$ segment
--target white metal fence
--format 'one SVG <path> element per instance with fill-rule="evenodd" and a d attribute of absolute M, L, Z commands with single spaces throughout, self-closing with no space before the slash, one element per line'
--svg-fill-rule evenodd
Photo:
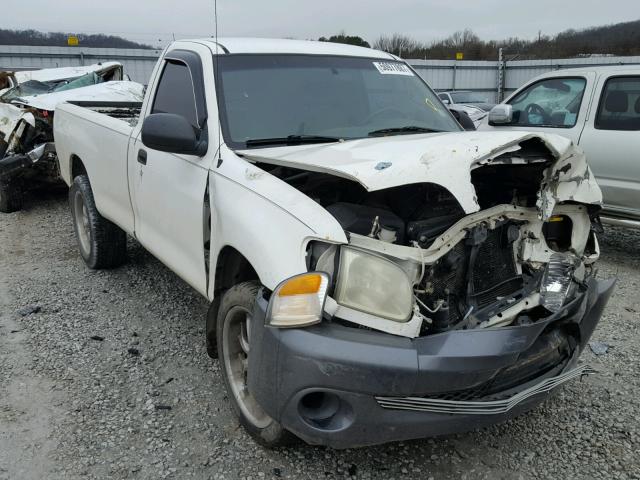
<path fill-rule="evenodd" d="M 110 61 L 120 61 L 124 66 L 125 73 L 129 75 L 132 80 L 145 84 L 147 83 L 157 59 L 161 52 L 160 50 L 101 48 L 10 46 L 0 46 L 0 70 L 25 70 L 86 65 Z"/>
<path fill-rule="evenodd" d="M 469 90 L 483 93 L 490 102 L 498 101 L 498 82 L 500 61 L 465 61 L 443 60 L 407 60 L 426 81 L 433 88 L 437 90 Z M 640 56 L 626 57 L 592 57 L 565 59 L 524 60 L 507 61 L 502 63 L 504 98 L 531 79 L 541 74 L 561 69 L 610 65 L 640 64 Z"/>
<path fill-rule="evenodd" d="M 0 46 L 0 70 L 8 69 L 12 70 L 46 68 L 83 65 L 107 61 L 120 61 L 124 65 L 126 73 L 135 81 L 146 84 L 161 50 L 65 47 Z M 489 101 L 498 101 L 498 82 L 500 61 L 492 61 L 418 60 L 414 59 L 407 60 L 426 81 L 436 90 L 470 90 L 483 93 Z M 535 76 L 554 70 L 587 66 L 633 64 L 640 64 L 640 56 L 633 57 L 594 57 L 567 59 L 521 60 L 508 61 L 502 64 L 504 94 L 507 95 Z"/>

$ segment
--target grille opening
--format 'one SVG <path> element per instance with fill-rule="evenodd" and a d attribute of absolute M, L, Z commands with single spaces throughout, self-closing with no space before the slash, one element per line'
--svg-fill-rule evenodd
<path fill-rule="evenodd" d="M 513 245 L 519 234 L 518 222 L 507 221 L 493 230 L 482 228 L 478 231 L 469 233 L 466 239 L 461 241 L 446 255 L 428 269 L 422 290 L 426 293 L 419 296 L 420 300 L 431 308 L 435 308 L 439 301 L 444 300 L 443 306 L 436 315 L 430 316 L 433 320 L 431 324 L 424 327 L 423 334 L 446 331 L 454 328 L 463 329 L 474 328 L 479 322 L 487 319 L 506 308 L 506 300 L 517 301 L 524 298 L 525 281 L 517 269 L 516 258 Z M 468 317 L 472 313 L 478 316 L 478 321 Z"/>

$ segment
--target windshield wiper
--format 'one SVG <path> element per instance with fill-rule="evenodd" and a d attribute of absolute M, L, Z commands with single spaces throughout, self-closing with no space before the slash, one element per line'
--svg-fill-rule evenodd
<path fill-rule="evenodd" d="M 279 137 L 259 139 L 250 139 L 245 142 L 246 147 L 271 146 L 272 145 L 296 145 L 320 143 L 327 143 L 338 142 L 344 139 L 337 137 L 310 135 L 290 135 L 286 137 Z"/>
<path fill-rule="evenodd" d="M 390 134 L 401 134 L 424 133 L 438 133 L 443 131 L 423 127 L 415 126 L 410 125 L 410 126 L 387 128 L 372 131 L 367 134 L 370 136 L 382 136 Z"/>

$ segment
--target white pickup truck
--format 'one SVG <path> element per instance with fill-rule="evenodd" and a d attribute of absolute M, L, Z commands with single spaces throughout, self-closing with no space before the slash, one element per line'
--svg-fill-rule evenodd
<path fill-rule="evenodd" d="M 526 83 L 501 104 L 496 106 L 482 122 L 478 130 L 504 131 L 509 130 L 554 133 L 570 139 L 584 151 L 603 193 L 604 199 L 603 211 L 601 216 L 604 223 L 640 229 L 640 68 L 636 66 L 612 66 L 574 68 L 550 72 L 539 76 Z"/>
<path fill-rule="evenodd" d="M 265 445 L 275 446 L 296 438 L 340 448 L 463 431 L 504 420 L 534 407 L 559 385 L 592 371 L 577 362 L 613 290 L 613 280 L 596 280 L 594 264 L 600 254 L 595 230 L 602 197 L 582 154 L 559 136 L 518 132 L 488 133 L 464 132 L 432 90 L 405 62 L 384 52 L 338 44 L 288 40 L 208 39 L 176 42 L 165 51 L 153 72 L 142 108 L 119 103 L 68 103 L 57 108 L 54 131 L 62 176 L 70 187 L 70 205 L 81 254 L 89 268 L 113 268 L 126 260 L 126 234 L 133 237 L 211 302 L 205 333 L 209 354 L 218 357 L 233 408 L 248 432 Z"/>

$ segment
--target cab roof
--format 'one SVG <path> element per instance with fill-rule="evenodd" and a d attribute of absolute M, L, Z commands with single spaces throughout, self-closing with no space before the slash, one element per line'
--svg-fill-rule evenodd
<path fill-rule="evenodd" d="M 218 45 L 226 54 L 298 54 L 321 55 L 331 55 L 376 58 L 394 60 L 398 58 L 386 52 L 368 48 L 336 43 L 305 40 L 275 39 L 267 38 L 244 38 L 222 37 L 217 39 L 212 38 L 200 39 L 194 41 L 208 44 L 212 50 L 216 51 Z"/>
<path fill-rule="evenodd" d="M 534 78 L 552 76 L 569 76 L 579 74 L 583 74 L 592 72 L 598 74 L 634 72 L 640 71 L 640 65 L 636 64 L 627 64 L 623 65 L 617 64 L 612 64 L 610 65 L 603 65 L 591 66 L 585 65 L 574 67 L 568 65 L 562 69 L 550 71 L 540 75 Z"/>

